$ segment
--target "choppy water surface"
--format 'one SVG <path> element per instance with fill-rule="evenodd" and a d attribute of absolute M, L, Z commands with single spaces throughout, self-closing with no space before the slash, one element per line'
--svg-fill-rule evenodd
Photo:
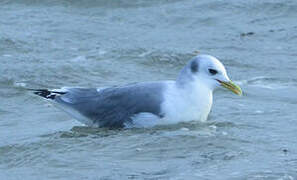
<path fill-rule="evenodd" d="M 297 40 L 297 2 L 289 0 L 240 1 L 190 0 L 181 1 L 167 0 L 138 1 L 118 0 L 86 0 L 82 1 L 62 0 L 51 1 L 17 0 L 2 0 L 0 6 L 0 179 L 97 179 L 214 179 L 289 180 L 297 178 L 297 60 L 296 46 Z M 238 97 L 224 90 L 216 90 L 213 110 L 207 123 L 189 123 L 145 129 L 113 130 L 86 128 L 67 115 L 38 98 L 25 91 L 23 87 L 54 88 L 66 86 L 98 87 L 132 82 L 173 79 L 195 50 L 217 56 L 226 66 L 230 76 L 241 85 L 245 93 L 243 97 Z"/>

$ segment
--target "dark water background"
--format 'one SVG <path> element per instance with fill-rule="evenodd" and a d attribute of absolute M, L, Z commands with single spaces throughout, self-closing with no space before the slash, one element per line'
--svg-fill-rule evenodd
<path fill-rule="evenodd" d="M 297 19 L 297 1 L 291 0 L 224 0 L 137 0 L 133 1 L 123 0 L 42 0 L 0 0 L 0 179 L 6 180 L 25 179 L 86 179 L 90 180 L 129 179 L 168 179 L 172 180 L 193 179 L 208 179 L 291 180 L 297 178 Z M 243 97 L 238 97 L 224 90 L 216 90 L 213 109 L 207 123 L 190 123 L 159 127 L 151 129 L 134 129 L 118 131 L 86 128 L 67 115 L 38 98 L 25 91 L 23 87 L 55 88 L 67 86 L 98 87 L 132 82 L 174 79 L 180 69 L 193 55 L 196 50 L 218 57 L 225 65 L 231 78 L 241 85 L 245 93 Z"/>

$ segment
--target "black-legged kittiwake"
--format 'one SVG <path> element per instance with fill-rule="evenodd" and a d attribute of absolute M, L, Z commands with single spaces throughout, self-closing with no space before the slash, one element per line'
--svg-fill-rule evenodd
<path fill-rule="evenodd" d="M 34 90 L 34 93 L 49 100 L 81 122 L 89 126 L 97 127 L 121 128 L 126 127 L 151 127 L 155 125 L 170 124 L 191 121 L 205 121 L 211 109 L 213 100 L 213 90 L 220 86 L 224 87 L 239 95 L 243 94 L 240 87 L 232 82 L 229 78 L 223 65 L 219 60 L 212 56 L 208 55 L 198 55 L 189 61 L 180 73 L 175 81 L 146 82 L 130 84 L 125 86 L 104 88 L 63 88 L 59 90 L 54 90 L 40 89 Z"/>

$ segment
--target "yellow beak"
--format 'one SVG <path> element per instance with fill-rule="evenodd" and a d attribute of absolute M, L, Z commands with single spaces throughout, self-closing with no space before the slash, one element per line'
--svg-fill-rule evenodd
<path fill-rule="evenodd" d="M 242 95 L 242 91 L 241 88 L 230 80 L 231 81 L 227 82 L 219 81 L 222 86 L 230 90 L 234 93 L 240 96 Z"/>

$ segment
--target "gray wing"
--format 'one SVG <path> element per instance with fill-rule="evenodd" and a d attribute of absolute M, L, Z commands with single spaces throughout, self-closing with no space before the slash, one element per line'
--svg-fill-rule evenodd
<path fill-rule="evenodd" d="M 158 116 L 162 118 L 161 109 L 161 104 L 163 100 L 162 91 L 164 88 L 164 84 L 160 83 L 141 83 L 120 87 L 115 87 L 103 89 L 99 91 L 96 89 L 91 89 L 75 88 L 67 89 L 66 93 L 60 96 L 55 96 L 55 101 L 59 103 L 69 107 L 75 110 L 92 121 L 92 122 L 100 127 L 109 127 L 118 128 L 123 127 L 125 122 L 132 122 L 131 117 L 136 114 L 143 112 L 148 112 Z"/>

